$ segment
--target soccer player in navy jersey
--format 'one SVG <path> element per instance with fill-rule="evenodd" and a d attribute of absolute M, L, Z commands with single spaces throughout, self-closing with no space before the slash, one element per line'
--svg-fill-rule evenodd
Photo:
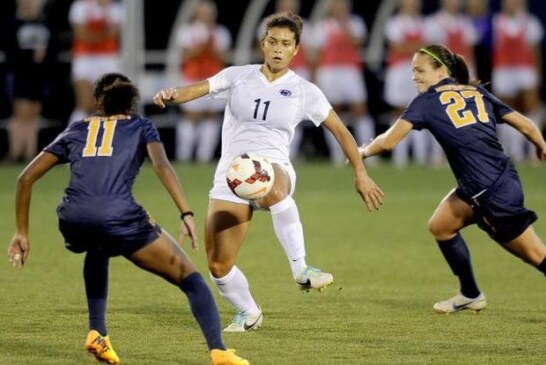
<path fill-rule="evenodd" d="M 519 131 L 535 146 L 539 160 L 546 160 L 546 143 L 538 128 L 532 121 L 503 103 L 483 87 L 470 82 L 468 68 L 463 58 L 440 45 L 431 45 L 416 52 L 412 60 L 413 80 L 419 93 L 394 125 L 367 145 L 359 148 L 363 157 L 373 156 L 391 150 L 413 129 L 419 130 L 428 129 L 442 146 L 457 182 L 457 187 L 447 194 L 429 220 L 428 226 L 450 267 L 460 282 L 460 293 L 447 300 L 435 303 L 434 310 L 440 313 L 450 313 L 465 309 L 477 311 L 486 308 L 486 299 L 476 283 L 467 246 L 459 231 L 467 226 L 475 223 L 505 249 L 546 274 L 546 248 L 542 240 L 536 235 L 532 225 L 538 218 L 534 212 L 525 208 L 522 186 L 514 166 L 503 150 L 496 133 L 498 123 L 505 123 Z"/>
<path fill-rule="evenodd" d="M 152 121 L 135 114 L 134 109 L 139 94 L 138 90 L 126 76 L 116 73 L 104 74 L 96 83 L 94 93 L 98 114 L 71 124 L 24 169 L 17 181 L 16 206 L 16 230 L 8 249 L 8 259 L 16 266 L 21 267 L 26 263 L 30 249 L 28 232 L 30 199 L 33 184 L 55 165 L 62 163 L 70 163 L 71 178 L 62 201 L 58 207 L 59 226 L 69 250 L 76 253 L 86 252 L 83 271 L 89 312 L 89 331 L 85 346 L 98 360 L 113 364 L 120 361 L 109 340 L 105 318 L 107 295 L 109 259 L 115 256 L 123 256 L 139 267 L 160 276 L 181 289 L 187 296 L 192 312 L 200 327 L 209 347 L 212 364 L 249 365 L 248 361 L 235 355 L 233 350 L 226 350 L 221 337 L 220 320 L 214 299 L 207 285 L 186 254 L 172 237 L 156 223 L 135 200 L 132 194 L 132 186 L 145 158 L 149 156 L 154 170 L 173 200 L 181 215 L 180 244 L 189 235 L 193 249 L 197 248 L 197 236 L 192 212 L 177 176 L 167 158 L 157 130 Z"/>

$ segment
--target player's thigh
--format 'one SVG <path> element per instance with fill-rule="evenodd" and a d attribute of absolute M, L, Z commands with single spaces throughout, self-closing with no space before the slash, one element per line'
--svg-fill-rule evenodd
<path fill-rule="evenodd" d="M 459 230 L 472 223 L 473 213 L 472 208 L 457 195 L 454 188 L 442 200 L 429 220 L 428 225 L 429 230 L 436 239 L 443 240 L 449 239 Z"/>
<path fill-rule="evenodd" d="M 247 204 L 241 204 L 230 201 L 217 199 L 210 199 L 205 226 L 205 245 L 210 268 L 215 265 L 222 266 L 221 271 L 229 268 L 234 265 L 239 250 L 247 236 L 250 222 L 252 218 L 252 208 Z"/>
<path fill-rule="evenodd" d="M 524 261 L 534 266 L 539 265 L 546 257 L 546 247 L 541 239 L 536 234 L 533 227 L 529 226 L 523 233 L 503 246 L 507 250 Z"/>
<path fill-rule="evenodd" d="M 295 172 L 292 165 L 287 162 L 279 162 L 281 161 L 273 163 L 273 167 L 275 172 L 275 177 L 273 186 L 270 192 L 262 199 L 256 201 L 257 206 L 264 209 L 268 209 L 271 206 L 285 199 L 289 195 L 293 195 L 295 188 Z"/>
<path fill-rule="evenodd" d="M 160 236 L 155 240 L 134 253 L 126 257 L 136 265 L 145 270 L 164 278 L 170 282 L 176 284 L 190 274 L 197 270 L 189 258 L 172 236 L 169 235 L 166 231 L 162 230 Z"/>

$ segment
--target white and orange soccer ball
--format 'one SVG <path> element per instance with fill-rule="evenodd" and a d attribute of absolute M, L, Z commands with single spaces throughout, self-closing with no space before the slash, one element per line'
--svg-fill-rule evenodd
<path fill-rule="evenodd" d="M 234 194 L 243 199 L 250 200 L 254 200 L 262 198 L 268 194 L 273 186 L 274 178 L 274 170 L 270 161 L 265 158 L 252 153 L 245 153 L 235 158 L 230 165 L 226 177 L 227 183 Z"/>

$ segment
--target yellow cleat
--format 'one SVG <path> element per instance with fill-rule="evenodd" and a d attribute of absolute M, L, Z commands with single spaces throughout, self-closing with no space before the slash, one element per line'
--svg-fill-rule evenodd
<path fill-rule="evenodd" d="M 95 330 L 91 330 L 88 334 L 85 346 L 87 351 L 95 356 L 98 361 L 104 362 L 110 364 L 116 364 L 120 363 L 120 359 L 113 348 L 111 344 L 108 336 L 102 336 L 99 332 Z"/>
<path fill-rule="evenodd" d="M 221 350 L 217 349 L 213 349 L 210 353 L 212 365 L 250 365 L 249 361 L 236 355 L 234 349 Z"/>

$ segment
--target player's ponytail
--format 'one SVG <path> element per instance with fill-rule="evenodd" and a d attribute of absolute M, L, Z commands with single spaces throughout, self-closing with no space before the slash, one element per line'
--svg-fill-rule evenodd
<path fill-rule="evenodd" d="M 457 54 L 452 54 L 453 62 L 451 66 L 451 72 L 452 72 L 451 76 L 460 84 L 465 84 L 465 85 L 470 83 L 470 77 L 468 67 L 465 60 L 461 55 Z"/>
<path fill-rule="evenodd" d="M 139 98 L 139 91 L 127 76 L 117 73 L 109 73 L 102 76 L 95 84 L 94 95 L 98 113 L 105 116 L 121 114 L 129 114 L 133 113 Z"/>

